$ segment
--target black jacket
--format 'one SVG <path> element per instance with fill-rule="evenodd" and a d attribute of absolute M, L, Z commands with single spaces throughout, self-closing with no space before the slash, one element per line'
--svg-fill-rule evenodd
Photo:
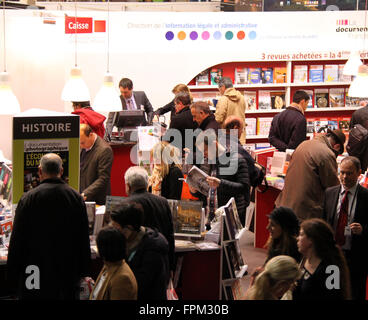
<path fill-rule="evenodd" d="M 222 181 L 217 189 L 217 194 L 218 208 L 224 205 L 233 197 L 234 197 L 238 213 L 243 226 L 245 225 L 245 220 L 246 208 L 248 207 L 250 200 L 250 195 L 249 193 L 250 187 L 248 171 L 248 167 L 245 159 L 236 152 L 230 152 L 222 155 L 216 162 L 216 177 Z M 207 197 L 198 192 L 194 195 L 203 202 L 205 206 L 207 203 Z M 223 172 L 233 167 L 235 167 L 235 172 Z M 203 166 L 199 165 L 202 169 Z"/>
<path fill-rule="evenodd" d="M 24 194 L 18 204 L 15 215 L 13 232 L 11 236 L 8 257 L 8 268 L 11 278 L 18 280 L 20 284 L 18 294 L 22 299 L 73 299 L 77 283 L 81 277 L 88 275 L 90 259 L 90 248 L 87 213 L 84 202 L 79 194 L 60 179 L 55 178 L 42 181 L 38 187 Z M 28 290 L 25 286 L 26 268 L 31 265 L 38 266 L 40 273 L 40 290 Z"/>
<path fill-rule="evenodd" d="M 164 106 L 160 108 L 157 109 L 154 113 L 160 116 L 168 112 L 171 112 L 170 118 L 172 121 L 172 119 L 175 114 L 175 99 L 173 99 L 173 100 Z"/>
<path fill-rule="evenodd" d="M 212 113 L 210 113 L 208 117 L 204 119 L 200 125 L 199 124 L 199 129 L 200 129 L 204 131 L 208 129 L 214 129 L 216 132 L 219 128 L 220 130 L 220 126 L 216 120 L 214 114 Z"/>
<path fill-rule="evenodd" d="M 169 170 L 169 172 L 167 176 L 162 180 L 161 187 L 161 196 L 167 199 L 181 200 L 183 181 L 178 179 L 183 177 L 182 171 L 177 167 L 178 166 L 172 165 Z"/>
<path fill-rule="evenodd" d="M 352 115 L 350 125 L 350 129 L 354 127 L 354 125 L 359 124 L 363 126 L 368 129 L 368 106 L 359 109 L 355 111 Z M 361 163 L 361 167 L 363 172 L 367 171 L 368 165 L 368 145 L 360 157 L 359 155 L 359 159 Z"/>
<path fill-rule="evenodd" d="M 197 123 L 193 121 L 193 117 L 189 107 L 185 107 L 179 112 L 174 116 L 173 116 L 171 121 L 170 126 L 163 139 L 163 140 L 168 141 L 175 146 L 181 150 L 186 147 L 192 150 L 196 139 L 192 138 L 189 142 L 189 137 L 194 137 L 194 130 L 198 127 Z M 188 129 L 192 130 L 192 135 L 188 135 L 186 140 L 185 130 Z M 178 131 L 180 133 L 179 137 L 175 137 L 175 140 L 172 136 Z"/>
<path fill-rule="evenodd" d="M 135 192 L 127 198 L 129 201 L 133 201 L 138 203 L 142 205 L 144 212 L 144 217 L 143 226 L 153 228 L 157 228 L 158 231 L 162 233 L 167 240 L 169 245 L 169 255 L 170 267 L 172 271 L 174 268 L 174 259 L 175 243 L 174 238 L 173 223 L 171 211 L 167 201 L 164 197 L 157 196 L 150 193 L 142 189 Z"/>
<path fill-rule="evenodd" d="M 146 228 L 145 234 L 135 250 L 133 255 L 130 253 L 127 261 L 136 278 L 138 287 L 138 300 L 166 300 L 166 290 L 170 276 L 168 256 L 168 244 L 164 236 L 159 232 L 156 229 Z"/>
<path fill-rule="evenodd" d="M 306 121 L 305 117 L 300 110 L 294 107 L 290 106 L 288 108 L 275 116 L 272 121 L 270 130 L 268 138 L 271 145 L 275 147 L 280 151 L 284 151 L 287 149 L 296 149 L 298 145 L 306 139 Z"/>

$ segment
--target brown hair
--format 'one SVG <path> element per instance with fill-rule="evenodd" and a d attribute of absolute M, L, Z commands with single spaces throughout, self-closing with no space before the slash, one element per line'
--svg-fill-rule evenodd
<path fill-rule="evenodd" d="M 318 257 L 328 264 L 335 265 L 339 267 L 341 277 L 342 289 L 344 299 L 351 299 L 351 292 L 349 271 L 347 265 L 346 260 L 344 256 L 340 247 L 336 243 L 334 238 L 334 234 L 333 230 L 330 225 L 323 220 L 318 218 L 312 218 L 304 221 L 301 225 L 301 229 L 303 229 L 305 235 L 312 241 L 315 254 Z"/>

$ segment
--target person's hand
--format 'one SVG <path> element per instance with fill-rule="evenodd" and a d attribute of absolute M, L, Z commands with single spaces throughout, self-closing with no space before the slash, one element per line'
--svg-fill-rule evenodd
<path fill-rule="evenodd" d="M 188 186 L 191 193 L 197 193 L 198 190 L 190 186 Z"/>
<path fill-rule="evenodd" d="M 363 228 L 361 224 L 357 223 L 353 223 L 348 227 L 350 227 L 352 234 L 359 235 L 361 235 L 363 230 Z"/>
<path fill-rule="evenodd" d="M 206 179 L 206 180 L 211 188 L 218 188 L 221 182 L 221 180 L 215 177 L 209 176 Z"/>
<path fill-rule="evenodd" d="M 84 193 L 81 193 L 81 195 L 84 201 L 88 200 L 87 199 L 87 198 Z"/>
<path fill-rule="evenodd" d="M 184 159 L 186 160 L 188 157 L 190 153 L 190 149 L 188 148 L 183 148 L 184 154 Z"/>

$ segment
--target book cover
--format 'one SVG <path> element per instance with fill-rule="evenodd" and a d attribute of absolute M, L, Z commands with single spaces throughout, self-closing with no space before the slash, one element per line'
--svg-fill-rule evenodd
<path fill-rule="evenodd" d="M 248 84 L 248 68 L 235 68 L 235 84 Z"/>
<path fill-rule="evenodd" d="M 248 75 L 248 79 L 250 84 L 256 84 L 261 83 L 261 68 L 249 68 Z"/>
<path fill-rule="evenodd" d="M 343 64 L 339 64 L 338 67 L 338 81 L 341 82 L 350 82 L 351 80 L 351 76 L 345 75 L 343 74 L 343 70 L 345 65 Z"/>
<path fill-rule="evenodd" d="M 266 68 L 266 67 L 261 69 L 261 82 L 264 83 L 273 83 L 273 68 Z"/>
<path fill-rule="evenodd" d="M 9 244 L 10 239 L 13 226 L 13 220 L 11 219 L 8 219 L 0 221 L 0 248 L 3 247 L 7 247 Z"/>
<path fill-rule="evenodd" d="M 339 127 L 338 122 L 338 118 L 336 117 L 332 117 L 334 118 L 330 118 L 328 121 L 328 128 L 332 130 L 338 129 Z"/>
<path fill-rule="evenodd" d="M 246 128 L 246 136 L 250 136 L 258 134 L 257 133 L 257 119 L 255 118 L 245 118 Z"/>
<path fill-rule="evenodd" d="M 186 180 L 186 183 L 188 183 L 188 185 L 202 193 L 202 194 L 207 196 L 209 191 L 209 185 L 206 179 L 209 176 L 204 172 L 196 166 L 194 164 L 188 173 Z"/>
<path fill-rule="evenodd" d="M 76 190 L 79 190 L 79 185 L 80 157 L 79 152 L 80 148 L 79 143 L 79 116 L 63 113 L 37 109 L 30 109 L 13 117 L 13 203 L 17 204 L 23 193 L 37 186 L 40 182 L 38 171 L 39 162 L 43 155 L 51 152 L 56 153 L 60 156 L 63 162 L 63 172 L 62 179 Z"/>
<path fill-rule="evenodd" d="M 255 149 L 257 150 L 262 149 L 266 149 L 271 147 L 272 146 L 268 143 L 256 143 Z"/>
<path fill-rule="evenodd" d="M 314 126 L 314 122 L 317 120 L 314 118 L 307 118 L 307 133 L 314 133 L 315 131 Z"/>
<path fill-rule="evenodd" d="M 346 102 L 345 100 L 346 107 L 354 108 L 358 108 L 364 106 L 364 105 L 368 99 L 367 98 L 363 98 L 351 97 L 347 95 L 348 93 L 348 89 L 347 87 L 346 94 Z"/>
<path fill-rule="evenodd" d="M 315 133 L 326 132 L 327 132 L 328 124 L 328 118 L 318 118 L 315 122 L 314 124 L 315 128 Z"/>
<path fill-rule="evenodd" d="M 312 90 L 302 90 L 304 91 L 309 95 L 310 99 L 309 99 L 307 108 L 312 108 L 314 107 L 314 103 L 312 102 L 314 102 L 313 98 L 314 98 L 313 94 L 314 96 L 314 91 Z"/>
<path fill-rule="evenodd" d="M 330 88 L 329 91 L 329 103 L 331 108 L 342 107 L 346 106 L 345 105 L 345 99 L 344 101 L 345 96 L 345 92 L 344 88 Z"/>
<path fill-rule="evenodd" d="M 257 108 L 257 95 L 256 91 L 244 91 L 244 97 L 246 106 L 246 110 L 256 110 Z"/>
<path fill-rule="evenodd" d="M 343 131 L 344 132 L 349 132 L 349 128 L 351 119 L 350 117 L 340 117 L 338 121 L 339 129 Z"/>
<path fill-rule="evenodd" d="M 328 108 L 329 106 L 329 98 L 328 89 L 315 89 L 315 106 L 318 108 Z"/>
<path fill-rule="evenodd" d="M 204 70 L 196 76 L 196 85 L 199 86 L 204 85 L 208 85 L 209 83 L 209 72 L 208 70 Z"/>
<path fill-rule="evenodd" d="M 268 91 L 260 90 L 258 93 L 258 109 L 260 110 L 264 110 L 271 109 L 271 98 L 270 91 Z"/>
<path fill-rule="evenodd" d="M 260 117 L 258 118 L 257 119 L 257 135 L 264 135 L 268 136 L 271 125 L 272 119 L 274 118 L 270 117 Z M 256 146 L 256 148 L 258 144 L 259 145 L 258 143 Z"/>
<path fill-rule="evenodd" d="M 216 68 L 212 68 L 210 72 L 211 85 L 215 85 L 218 86 L 218 84 L 223 75 L 223 69 Z"/>
<path fill-rule="evenodd" d="M 339 66 L 336 64 L 329 64 L 324 66 L 324 81 L 327 82 L 337 82 L 339 77 L 339 69 L 338 71 Z"/>
<path fill-rule="evenodd" d="M 315 83 L 322 82 L 324 81 L 323 74 L 323 65 L 310 65 L 309 70 L 309 82 Z"/>
<path fill-rule="evenodd" d="M 274 109 L 284 109 L 286 108 L 285 97 L 285 92 L 283 91 L 270 91 L 271 104 L 271 108 Z"/>
<path fill-rule="evenodd" d="M 296 65 L 294 66 L 293 81 L 295 83 L 307 83 L 308 81 L 308 66 L 306 65 Z"/>
<path fill-rule="evenodd" d="M 286 83 L 287 81 L 286 76 L 287 72 L 287 68 L 285 67 L 275 67 L 274 70 L 274 83 Z"/>
<path fill-rule="evenodd" d="M 195 236 L 200 237 L 201 235 L 202 225 L 201 225 L 203 221 L 202 216 L 202 201 L 183 201 L 179 200 L 177 206 L 177 214 L 174 232 L 175 235 L 186 236 Z"/>

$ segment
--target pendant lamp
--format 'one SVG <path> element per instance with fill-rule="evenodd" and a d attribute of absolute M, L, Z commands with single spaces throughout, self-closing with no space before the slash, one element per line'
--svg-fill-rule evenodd
<path fill-rule="evenodd" d="M 75 67 L 71 69 L 70 73 L 70 77 L 64 87 L 62 91 L 61 98 L 64 101 L 68 101 L 72 102 L 73 101 L 77 102 L 86 101 L 90 101 L 90 94 L 87 86 L 82 77 L 82 73 L 81 69 L 77 66 L 77 28 L 75 28 Z M 77 9 L 76 0 L 75 1 L 75 26 L 77 23 Z"/>
<path fill-rule="evenodd" d="M 358 74 L 357 75 L 351 84 L 348 92 L 348 96 L 352 97 L 361 98 L 368 98 L 368 66 L 366 65 L 361 65 L 358 70 Z"/>
<path fill-rule="evenodd" d="M 6 54 L 5 23 L 5 1 L 3 1 L 3 53 L 4 55 L 3 60 L 4 72 L 0 73 L 0 115 L 12 115 L 20 113 L 20 106 L 18 101 L 11 88 L 10 83 L 10 77 L 6 69 Z"/>
<path fill-rule="evenodd" d="M 122 111 L 122 106 L 121 101 L 119 95 L 115 89 L 113 81 L 113 77 L 109 70 L 109 21 L 110 17 L 109 6 L 109 0 L 107 4 L 108 9 L 107 30 L 107 71 L 104 76 L 103 84 L 101 88 L 95 97 L 93 105 L 93 110 L 101 112 L 107 112 Z"/>
<path fill-rule="evenodd" d="M 353 52 L 350 56 L 343 69 L 343 75 L 352 76 L 356 76 L 358 73 L 358 69 L 362 62 L 360 58 L 359 52 Z"/>

